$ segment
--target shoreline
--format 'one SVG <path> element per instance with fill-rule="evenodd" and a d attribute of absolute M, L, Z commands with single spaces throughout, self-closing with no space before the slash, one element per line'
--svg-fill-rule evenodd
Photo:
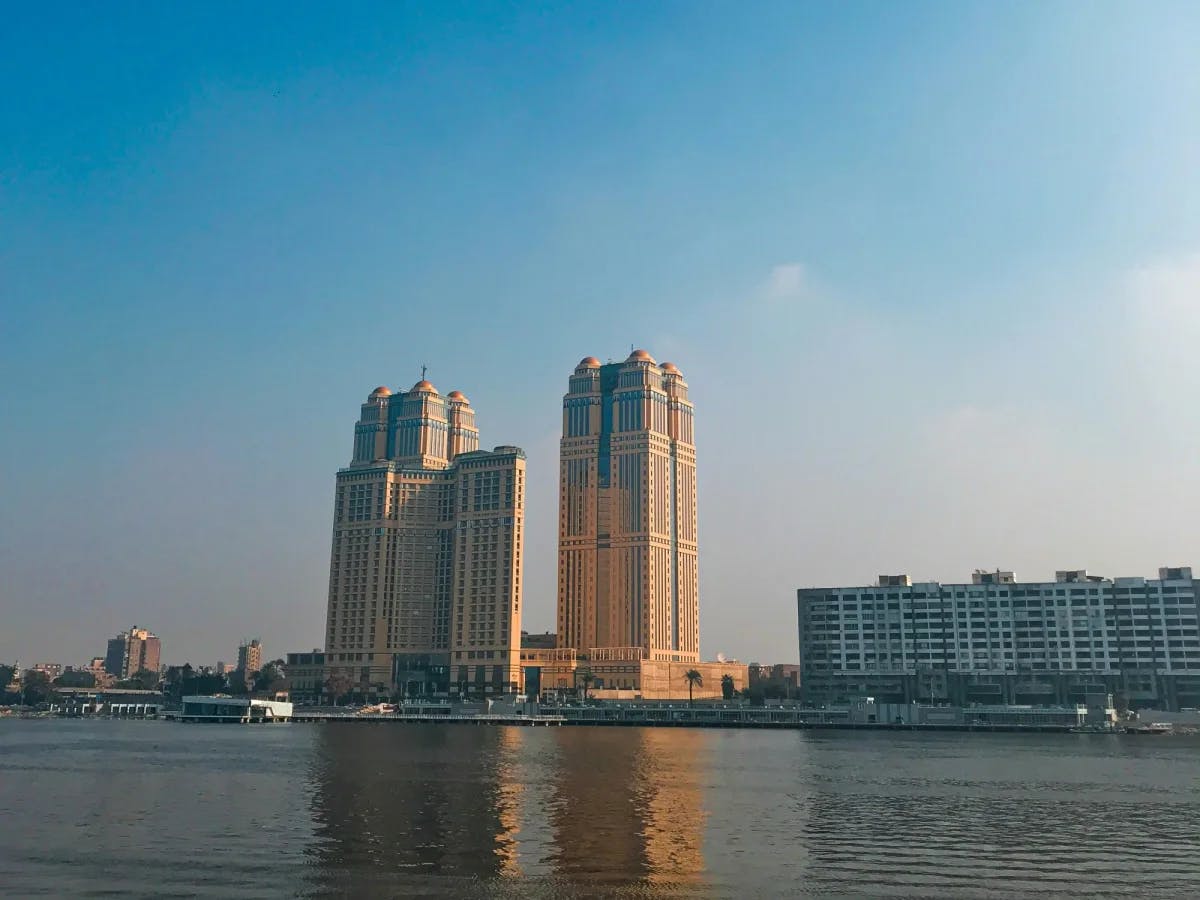
<path fill-rule="evenodd" d="M 525 727 L 688 728 L 760 730 L 911 732 L 1063 734 L 1142 737 L 1153 736 L 1184 736 L 1196 734 L 1195 730 L 1179 729 L 1163 731 L 1133 728 L 1100 729 L 1056 724 L 918 723 L 874 723 L 799 721 L 723 721 L 687 718 L 667 720 L 628 716 L 617 718 L 502 715 L 416 715 L 329 713 L 300 713 L 285 722 L 252 724 L 273 724 L 324 725 L 344 723 L 377 724 L 430 724 Z M 52 721 L 65 719 L 95 721 L 158 721 L 192 725 L 243 725 L 252 723 L 183 721 L 176 712 L 169 712 L 156 716 L 107 716 L 11 715 L 3 718 L 25 721 Z"/>

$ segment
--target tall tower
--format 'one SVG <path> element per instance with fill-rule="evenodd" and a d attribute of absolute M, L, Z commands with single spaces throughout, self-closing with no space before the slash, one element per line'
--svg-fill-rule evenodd
<path fill-rule="evenodd" d="M 326 632 L 326 664 L 329 674 L 346 679 L 353 688 L 371 694 L 497 693 L 516 689 L 520 681 L 520 612 L 525 474 L 525 453 L 509 445 L 482 452 L 470 402 L 459 390 L 443 397 L 424 377 L 405 393 L 377 387 L 360 408 L 351 463 L 337 474 Z"/>
<path fill-rule="evenodd" d="M 594 356 L 583 359 L 572 374 L 564 401 L 560 464 L 558 609 L 559 644 L 586 652 L 596 648 L 640 648 L 645 659 L 688 662 L 699 659 L 696 489 L 692 407 L 682 375 L 671 362 L 659 366 L 646 350 L 635 350 L 624 363 L 601 364 Z"/>

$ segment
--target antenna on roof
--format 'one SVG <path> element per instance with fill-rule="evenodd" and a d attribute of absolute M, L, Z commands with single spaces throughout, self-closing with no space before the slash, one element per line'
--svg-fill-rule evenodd
<path fill-rule="evenodd" d="M 427 366 L 423 364 L 421 368 L 421 380 L 425 380 L 426 376 Z"/>

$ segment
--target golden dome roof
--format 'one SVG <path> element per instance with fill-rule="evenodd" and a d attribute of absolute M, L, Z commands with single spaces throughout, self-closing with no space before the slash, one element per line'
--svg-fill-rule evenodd
<path fill-rule="evenodd" d="M 577 367 L 578 368 L 596 368 L 600 367 L 601 363 L 596 357 L 588 356 L 581 360 Z"/>
<path fill-rule="evenodd" d="M 635 349 L 630 355 L 627 360 L 627 362 L 648 362 L 655 365 L 655 361 L 651 355 L 644 349 Z"/>
<path fill-rule="evenodd" d="M 424 392 L 437 393 L 436 388 L 427 380 L 422 379 L 422 380 L 416 383 L 411 390 L 411 392 Z"/>
<path fill-rule="evenodd" d="M 680 370 L 676 366 L 676 365 L 670 362 L 663 362 L 660 367 L 663 372 L 674 374 L 680 374 Z"/>
<path fill-rule="evenodd" d="M 371 396 L 376 397 L 384 397 L 389 396 L 393 393 L 388 387 L 380 385 L 372 391 Z"/>
<path fill-rule="evenodd" d="M 450 392 L 447 396 L 448 399 L 470 404 L 467 398 L 460 390 L 455 390 Z"/>

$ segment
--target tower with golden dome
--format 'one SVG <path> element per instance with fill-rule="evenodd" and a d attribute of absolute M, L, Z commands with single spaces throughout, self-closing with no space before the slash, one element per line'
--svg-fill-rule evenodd
<path fill-rule="evenodd" d="M 337 473 L 326 632 L 325 670 L 354 691 L 369 696 L 451 694 L 479 696 L 514 691 L 519 687 L 525 472 L 524 452 L 507 445 L 481 452 L 473 407 L 461 390 L 443 396 L 424 376 L 407 391 L 394 392 L 382 385 L 371 392 L 359 413 L 350 465 Z"/>
<path fill-rule="evenodd" d="M 629 659 L 683 663 L 699 660 L 696 475 L 692 404 L 681 371 L 671 363 L 658 364 L 646 350 L 634 350 L 624 362 L 603 365 L 594 357 L 584 357 L 572 373 L 563 403 L 563 434 L 560 445 L 559 562 L 557 615 L 559 646 L 574 648 L 594 664 Z M 609 688 L 638 688 L 632 673 L 627 686 L 613 667 Z"/>

